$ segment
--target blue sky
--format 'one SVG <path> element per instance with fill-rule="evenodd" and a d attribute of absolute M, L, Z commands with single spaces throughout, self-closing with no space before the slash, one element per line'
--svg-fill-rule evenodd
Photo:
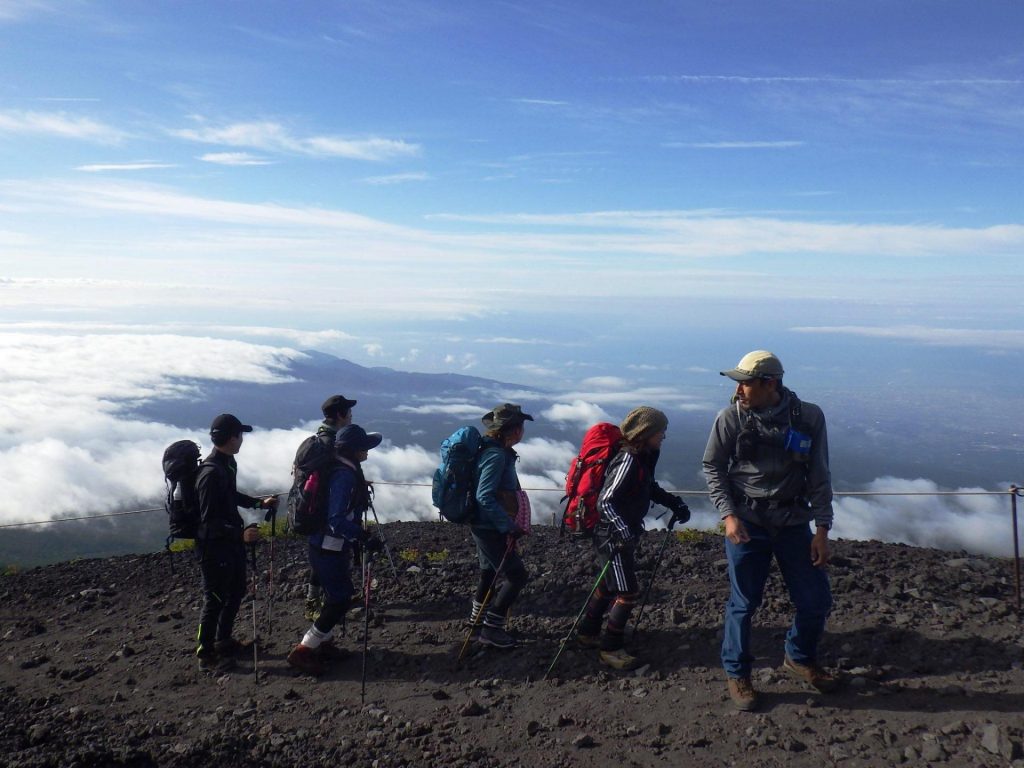
<path fill-rule="evenodd" d="M 143 350 L 182 350 L 198 336 L 220 339 L 241 380 L 260 380 L 247 366 L 276 349 L 318 348 L 359 362 L 430 371 L 456 370 L 578 394 L 581 381 L 612 376 L 617 388 L 642 395 L 662 386 L 715 404 L 729 395 L 716 373 L 752 348 L 769 347 L 781 355 L 798 391 L 825 404 L 894 402 L 928 423 L 947 418 L 965 435 L 979 422 L 992 445 L 1020 446 L 1019 429 L 1004 417 L 1024 407 L 1020 389 L 1004 385 L 1024 372 L 1024 184 L 1024 7 L 1018 2 L 557 2 L 155 2 L 0 0 L 0 332 L 4 349 L 22 368 L 1 380 L 18 419 L 73 385 L 55 371 L 101 354 L 104 365 L 90 379 L 90 397 L 121 397 L 128 381 L 145 390 L 159 375 Z M 0 452 L 28 452 L 34 437 L 12 421 L 0 433 Z M 853 425 L 877 421 L 866 405 L 842 416 Z M 925 410 L 982 392 L 968 407 Z"/>

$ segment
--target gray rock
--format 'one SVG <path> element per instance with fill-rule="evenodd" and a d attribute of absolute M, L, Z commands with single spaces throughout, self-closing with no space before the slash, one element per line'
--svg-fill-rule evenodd
<path fill-rule="evenodd" d="M 51 732 L 50 726 L 42 723 L 31 726 L 29 733 L 29 742 L 33 745 L 38 745 L 47 741 Z"/>
<path fill-rule="evenodd" d="M 1012 739 L 1005 728 L 995 724 L 989 723 L 982 728 L 981 737 L 981 743 L 983 748 L 990 753 L 1002 756 L 1006 760 L 1012 761 L 1024 755 L 1020 742 Z"/>
<path fill-rule="evenodd" d="M 945 751 L 941 745 L 935 739 L 924 741 L 921 750 L 921 758 L 926 761 L 931 762 L 935 762 L 945 760 L 947 756 Z"/>

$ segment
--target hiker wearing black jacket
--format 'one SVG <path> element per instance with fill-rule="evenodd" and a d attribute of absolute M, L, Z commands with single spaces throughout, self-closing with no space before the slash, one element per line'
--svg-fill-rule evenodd
<path fill-rule="evenodd" d="M 338 431 L 352 423 L 353 416 L 351 409 L 357 404 L 357 400 L 349 400 L 343 395 L 333 395 L 325 400 L 321 407 L 324 419 L 317 429 L 316 436 L 333 451 L 335 438 Z M 316 621 L 323 604 L 323 593 L 315 569 L 311 566 L 308 572 L 304 616 L 310 621 Z"/>
<path fill-rule="evenodd" d="M 215 448 L 200 466 L 196 482 L 201 520 L 195 544 L 200 565 L 204 600 L 197 639 L 197 655 L 201 671 L 212 671 L 231 667 L 233 656 L 246 645 L 232 637 L 233 625 L 246 589 L 245 543 L 254 543 L 257 536 L 255 529 L 247 529 L 238 508 L 259 509 L 276 507 L 277 497 L 256 498 L 238 491 L 236 485 L 237 465 L 234 457 L 240 450 L 244 432 L 252 432 L 252 427 L 243 424 L 232 414 L 221 414 L 212 421 L 210 433 Z"/>
<path fill-rule="evenodd" d="M 686 522 L 691 514 L 682 499 L 664 490 L 656 481 L 654 475 L 668 423 L 667 415 L 656 409 L 642 405 L 630 412 L 620 426 L 622 441 L 620 449 L 608 466 L 598 501 L 599 521 L 595 527 L 594 543 L 597 549 L 599 569 L 610 563 L 608 570 L 589 601 L 577 637 L 580 646 L 600 648 L 600 662 L 617 669 L 633 669 L 639 665 L 638 659 L 624 649 L 625 628 L 640 592 L 635 563 L 636 546 L 644 531 L 644 519 L 652 501 L 670 509 L 674 522 Z M 599 635 L 606 612 L 608 616 L 603 635 Z"/>

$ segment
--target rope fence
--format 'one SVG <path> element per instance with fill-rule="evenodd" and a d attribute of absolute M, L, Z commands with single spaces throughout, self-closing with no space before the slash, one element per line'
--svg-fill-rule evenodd
<path fill-rule="evenodd" d="M 1004 496 L 1012 493 L 1014 497 L 1024 495 L 1024 490 L 1013 484 L 1007 491 L 838 491 L 833 493 L 833 497 L 882 497 L 953 496 Z M 0 530 L 21 527 L 28 527 L 76 521 L 84 521 L 164 511 L 164 506 L 158 507 L 71 517 L 62 517 L 45 520 L 0 524 Z M 413 487 L 432 488 L 430 483 L 375 480 L 370 483 L 376 486 Z M 701 496 L 706 497 L 710 495 L 708 491 L 690 490 L 669 490 L 672 494 L 680 496 Z M 525 487 L 521 490 L 536 492 L 564 493 L 563 488 L 539 487 Z M 256 494 L 286 496 L 289 491 L 280 491 L 270 494 Z"/>
<path fill-rule="evenodd" d="M 969 496 L 999 496 L 1006 495 L 1010 496 L 1013 537 L 1016 602 L 1018 617 L 1024 616 L 1022 609 L 1022 591 L 1017 498 L 1024 495 L 1024 489 L 1012 484 L 1006 491 L 904 491 L 900 492 L 872 491 L 833 492 L 835 497 L 930 497 Z M 72 517 L 55 518 L 50 520 L 0 524 L 0 530 L 77 521 L 86 521 L 164 511 L 163 506 L 159 507 Z M 418 487 L 431 488 L 431 483 L 387 481 L 372 481 L 372 485 L 404 487 Z M 669 491 L 678 496 L 709 496 L 709 491 L 683 490 Z M 531 492 L 563 493 L 563 488 L 537 487 L 529 487 L 522 489 Z M 287 496 L 287 491 L 268 495 Z"/>

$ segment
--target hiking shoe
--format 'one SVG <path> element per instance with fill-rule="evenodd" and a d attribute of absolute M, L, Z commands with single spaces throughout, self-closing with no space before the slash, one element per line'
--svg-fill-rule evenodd
<path fill-rule="evenodd" d="M 216 654 L 222 657 L 234 657 L 248 652 L 252 653 L 253 640 L 248 640 L 240 641 L 234 638 L 229 638 L 226 640 L 219 640 L 214 643 L 214 647 Z"/>
<path fill-rule="evenodd" d="M 223 674 L 235 668 L 235 662 L 233 658 L 229 657 L 222 657 L 214 652 L 204 652 L 202 653 L 197 653 L 198 667 L 200 671 L 209 674 Z"/>
<path fill-rule="evenodd" d="M 324 672 L 317 651 L 309 647 L 299 643 L 292 650 L 286 658 L 287 663 L 301 672 L 314 676 L 319 676 Z"/>
<path fill-rule="evenodd" d="M 322 600 L 318 598 L 310 598 L 306 597 L 305 604 L 304 617 L 309 621 L 314 622 L 318 619 L 322 608 Z"/>
<path fill-rule="evenodd" d="M 517 646 L 517 641 L 502 628 L 498 627 L 485 625 L 480 632 L 478 640 L 481 644 L 489 645 L 501 649 L 508 649 Z"/>
<path fill-rule="evenodd" d="M 803 664 L 795 662 L 787 655 L 782 666 L 790 675 L 804 682 L 819 692 L 826 693 L 835 691 L 839 685 L 839 679 L 819 666 L 815 663 Z"/>
<path fill-rule="evenodd" d="M 321 642 L 320 646 L 316 649 L 319 659 L 325 662 L 331 662 L 342 661 L 351 657 L 352 653 L 349 649 L 338 647 L 333 640 Z"/>
<path fill-rule="evenodd" d="M 600 647 L 600 635 L 590 635 L 579 633 L 576 636 L 576 643 L 579 647 L 587 649 L 596 649 Z"/>
<path fill-rule="evenodd" d="M 633 670 L 640 666 L 640 662 L 638 658 L 628 653 L 624 648 L 613 650 L 601 650 L 599 654 L 599 658 L 602 663 L 615 669 L 622 670 Z"/>
<path fill-rule="evenodd" d="M 730 677 L 728 680 L 728 691 L 734 705 L 738 710 L 747 712 L 754 711 L 758 705 L 758 695 L 753 686 L 749 677 L 742 677 L 736 678 Z"/>

